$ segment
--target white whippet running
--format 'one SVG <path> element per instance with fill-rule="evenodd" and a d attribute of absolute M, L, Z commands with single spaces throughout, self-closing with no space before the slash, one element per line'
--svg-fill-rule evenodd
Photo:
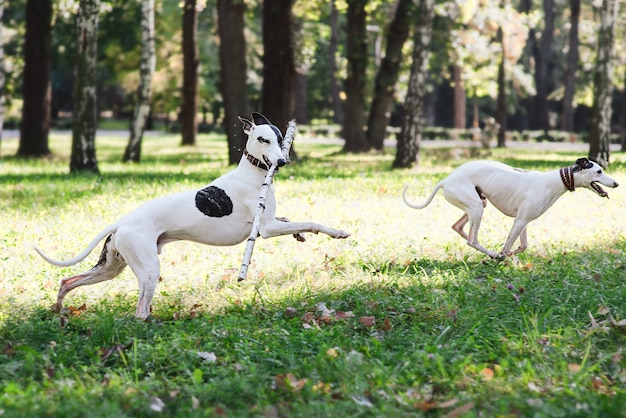
<path fill-rule="evenodd" d="M 407 185 L 403 192 L 403 200 L 409 206 L 416 209 L 423 209 L 431 202 L 439 189 L 443 189 L 445 199 L 465 212 L 461 218 L 451 227 L 464 238 L 470 246 L 494 258 L 501 258 L 525 251 L 527 247 L 527 238 L 526 227 L 528 223 L 542 215 L 567 191 L 573 191 L 579 187 L 586 187 L 602 197 L 609 197 L 599 184 L 613 188 L 618 186 L 617 182 L 604 174 L 602 168 L 596 163 L 581 157 L 571 166 L 547 172 L 538 172 L 519 169 L 494 161 L 474 161 L 463 164 L 436 185 L 433 191 L 423 204 L 417 205 L 408 202 L 406 197 Z M 487 200 L 503 213 L 508 216 L 515 218 L 512 228 L 501 252 L 498 253 L 487 249 L 478 243 L 478 232 Z M 513 244 L 520 237 L 520 246 L 511 252 Z M 469 220 L 470 226 L 469 234 L 465 234 L 464 227 Z"/>
<path fill-rule="evenodd" d="M 159 254 L 163 245 L 174 241 L 187 240 L 209 245 L 226 246 L 238 244 L 248 238 L 251 232 L 252 222 L 259 203 L 259 193 L 270 165 L 284 166 L 286 161 L 281 149 L 282 133 L 260 113 L 252 113 L 253 122 L 240 117 L 244 131 L 248 136 L 245 150 L 237 167 L 201 189 L 186 191 L 148 201 L 116 222 L 103 229 L 91 242 L 84 251 L 73 258 L 63 261 L 53 260 L 36 247 L 37 252 L 48 262 L 57 266 L 71 266 L 81 261 L 106 237 L 105 244 L 97 264 L 87 272 L 61 280 L 56 307 L 61 310 L 66 294 L 77 287 L 114 279 L 128 264 L 138 278 L 139 294 L 136 317 L 145 319 L 149 316 L 151 303 L 160 274 Z M 264 211 L 260 221 L 259 234 L 264 238 L 293 234 L 298 241 L 304 241 L 303 232 L 323 233 L 334 238 L 348 238 L 349 233 L 310 222 L 291 222 L 284 218 L 275 218 L 276 202 L 272 185 L 267 194 Z"/>

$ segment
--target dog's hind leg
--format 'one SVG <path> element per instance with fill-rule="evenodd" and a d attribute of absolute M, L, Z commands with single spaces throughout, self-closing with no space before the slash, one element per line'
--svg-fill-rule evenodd
<path fill-rule="evenodd" d="M 122 272 L 126 265 L 123 259 L 111 243 L 111 234 L 106 240 L 99 259 L 97 263 L 93 268 L 86 272 L 75 276 L 63 279 L 60 286 L 57 296 L 56 309 L 61 310 L 63 306 L 63 300 L 70 291 L 80 286 L 88 285 L 104 281 L 111 280 L 117 276 Z"/>
<path fill-rule="evenodd" d="M 452 229 L 460 235 L 466 240 L 468 240 L 468 236 L 463 229 L 469 220 L 467 213 L 464 213 L 463 216 L 452 225 Z M 482 202 L 483 208 L 487 207 L 487 198 L 477 186 L 476 190 Z"/>
<path fill-rule="evenodd" d="M 141 236 L 137 231 L 131 228 L 124 230 L 120 228 L 117 233 L 115 238 L 117 247 L 126 262 L 137 276 L 139 288 L 139 292 L 137 308 L 135 315 L 137 318 L 146 319 L 150 314 L 150 308 L 156 287 L 160 277 L 160 266 L 158 255 L 157 239 L 153 239 Z"/>

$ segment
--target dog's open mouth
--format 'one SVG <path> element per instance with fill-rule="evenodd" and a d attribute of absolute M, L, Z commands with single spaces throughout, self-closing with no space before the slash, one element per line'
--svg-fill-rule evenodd
<path fill-rule="evenodd" d="M 609 197 L 607 192 L 596 182 L 591 182 L 590 185 L 591 187 L 599 196 L 608 198 Z"/>

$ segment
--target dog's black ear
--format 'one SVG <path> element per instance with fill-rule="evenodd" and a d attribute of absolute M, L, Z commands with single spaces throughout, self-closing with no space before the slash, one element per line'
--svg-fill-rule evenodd
<path fill-rule="evenodd" d="M 254 123 L 247 119 L 240 116 L 238 116 L 239 120 L 241 121 L 243 125 L 243 129 L 244 133 L 249 134 L 250 134 L 255 125 L 254 124 Z"/>
<path fill-rule="evenodd" d="M 280 130 L 277 126 L 273 125 L 270 124 L 271 129 L 273 130 L 277 137 L 279 145 L 283 146 L 282 145 L 283 139 L 283 136 Z"/>
<path fill-rule="evenodd" d="M 271 122 L 263 115 L 257 112 L 252 112 L 252 114 L 253 120 L 256 125 L 261 125 L 266 124 L 271 125 Z"/>
<path fill-rule="evenodd" d="M 576 170 L 574 171 L 579 171 L 584 169 L 588 169 L 593 167 L 593 163 L 588 159 L 583 157 L 576 160 L 575 165 Z"/>

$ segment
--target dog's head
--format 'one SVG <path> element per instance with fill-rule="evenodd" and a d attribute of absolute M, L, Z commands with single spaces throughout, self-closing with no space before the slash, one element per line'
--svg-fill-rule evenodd
<path fill-rule="evenodd" d="M 604 174 L 602 167 L 598 164 L 586 158 L 579 158 L 572 167 L 572 171 L 574 176 L 574 183 L 575 187 L 584 187 L 593 191 L 601 197 L 608 197 L 608 194 L 600 185 L 612 188 L 619 186 L 616 181 Z"/>
<path fill-rule="evenodd" d="M 281 148 L 283 140 L 283 136 L 279 129 L 269 121 L 266 117 L 261 114 L 256 112 L 252 112 L 252 121 L 242 117 L 239 118 L 243 125 L 243 130 L 248 136 L 246 147 L 247 153 L 259 161 L 264 163 L 268 168 L 273 165 L 277 167 L 283 167 L 287 162 Z"/>

